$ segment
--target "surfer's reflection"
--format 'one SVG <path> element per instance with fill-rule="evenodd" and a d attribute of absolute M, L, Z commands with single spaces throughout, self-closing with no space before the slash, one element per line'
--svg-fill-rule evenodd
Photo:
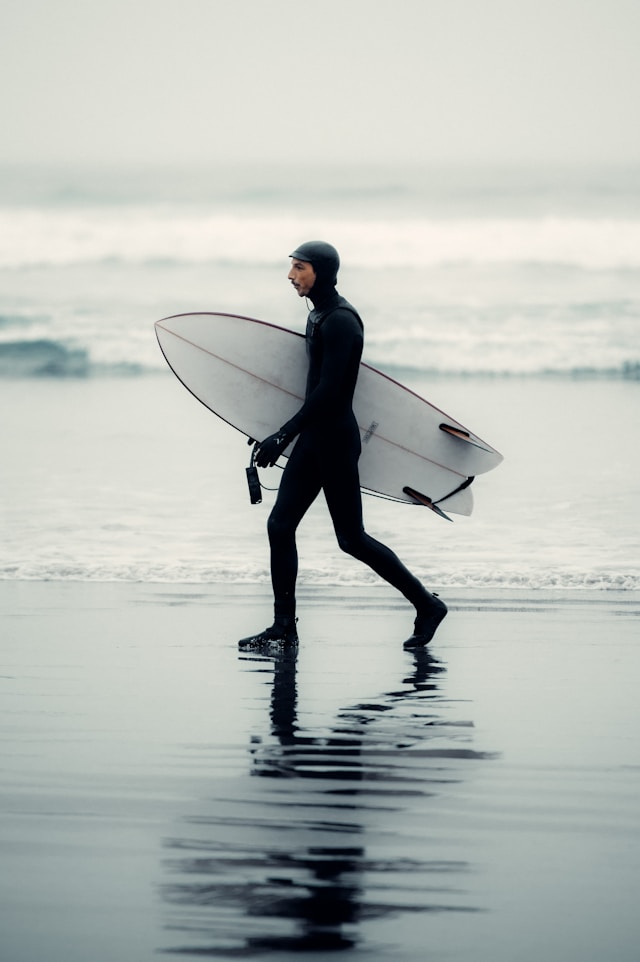
<path fill-rule="evenodd" d="M 296 931 L 289 934 L 276 933 L 247 939 L 247 946 L 252 947 L 310 950 L 349 948 L 356 944 L 355 931 L 362 895 L 361 878 L 365 849 L 360 845 L 317 844 L 286 854 L 282 868 L 287 870 L 283 876 L 270 879 L 271 897 L 270 913 L 296 922 Z M 356 781 L 361 777 L 360 762 L 361 740 L 335 731 L 327 737 L 316 737 L 300 732 L 297 719 L 296 657 L 283 655 L 275 658 L 270 713 L 272 742 L 268 745 L 253 744 L 253 775 L 270 778 L 304 778 L 315 777 Z M 350 842 L 364 830 L 361 824 L 337 818 L 336 806 L 327 803 L 326 792 L 321 806 L 325 813 L 329 807 L 337 821 L 323 825 L 317 822 L 318 842 L 330 833 L 348 833 Z M 302 790 L 298 804 L 307 804 L 307 792 Z M 255 907 L 247 906 L 248 912 L 252 915 Z"/>
<path fill-rule="evenodd" d="M 296 657 L 275 657 L 270 711 L 271 733 L 278 743 L 253 748 L 253 776 L 275 778 L 281 777 L 330 780 L 339 784 L 324 787 L 322 794 L 322 811 L 331 810 L 333 820 L 330 824 L 317 823 L 318 834 L 332 831 L 349 834 L 351 843 L 366 832 L 366 819 L 354 822 L 350 816 L 360 814 L 356 797 L 363 792 L 363 783 L 386 775 L 368 761 L 365 727 L 390 706 L 380 703 L 358 706 L 346 711 L 327 736 L 308 735 L 299 729 L 297 719 Z M 271 879 L 272 909 L 277 916 L 297 921 L 299 931 L 289 936 L 276 935 L 247 939 L 248 946 L 303 950 L 350 948 L 357 944 L 357 922 L 363 916 L 370 918 L 401 909 L 401 905 L 366 902 L 363 878 L 373 867 L 368 864 L 364 845 L 315 845 L 293 857 L 298 875 L 302 869 L 307 876 L 297 882 L 289 878 L 279 896 L 276 891 L 282 880 Z M 424 648 L 415 653 L 412 677 L 404 682 L 414 691 L 428 689 L 431 678 L 444 668 Z M 290 884 L 294 891 L 285 891 Z"/>
<path fill-rule="evenodd" d="M 468 871 L 455 838 L 446 840 L 455 856 L 446 859 L 441 838 L 435 859 L 427 833 L 429 799 L 463 780 L 466 759 L 484 757 L 468 747 L 470 723 L 443 717 L 453 705 L 439 691 L 438 678 L 444 667 L 425 649 L 416 649 L 410 671 L 394 690 L 340 711 L 326 731 L 299 723 L 296 657 L 282 655 L 270 661 L 246 659 L 246 670 L 264 672 L 271 678 L 269 732 L 251 739 L 251 776 L 224 782 L 224 794 L 218 794 L 208 812 L 184 820 L 181 836 L 166 843 L 171 852 L 166 864 L 172 883 L 163 890 L 172 915 L 167 927 L 183 944 L 168 951 L 212 956 L 249 955 L 272 950 L 308 951 L 350 948 L 361 942 L 365 924 L 388 917 L 432 911 L 472 911 L 459 878 Z"/>

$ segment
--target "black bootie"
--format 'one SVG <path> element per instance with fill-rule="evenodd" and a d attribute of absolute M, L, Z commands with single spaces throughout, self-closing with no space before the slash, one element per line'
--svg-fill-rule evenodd
<path fill-rule="evenodd" d="M 297 646 L 299 641 L 296 626 L 297 619 L 280 617 L 275 620 L 273 625 L 254 635 L 241 639 L 238 643 L 239 650 L 257 650 L 265 648 L 291 648 Z"/>
<path fill-rule="evenodd" d="M 426 602 L 418 610 L 414 625 L 414 634 L 402 645 L 406 649 L 418 648 L 427 645 L 433 637 L 439 625 L 446 615 L 448 609 L 444 602 L 435 594 L 429 593 Z"/>

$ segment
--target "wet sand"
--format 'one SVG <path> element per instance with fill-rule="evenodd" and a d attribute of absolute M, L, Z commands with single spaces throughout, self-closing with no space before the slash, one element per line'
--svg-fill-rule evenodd
<path fill-rule="evenodd" d="M 418 960 L 636 962 L 640 932 L 636 898 L 640 879 L 640 722 L 637 705 L 639 597 L 633 593 L 500 593 L 448 592 L 451 614 L 426 652 L 407 654 L 400 646 L 412 623 L 407 610 L 386 587 L 304 590 L 301 596 L 301 647 L 297 658 L 238 657 L 235 640 L 266 623 L 270 596 L 264 587 L 4 582 L 0 586 L 2 761 L 0 780 L 0 929 L 6 962 L 106 962 L 174 957 L 283 959 L 309 950 L 320 960 L 344 948 L 370 962 Z"/>

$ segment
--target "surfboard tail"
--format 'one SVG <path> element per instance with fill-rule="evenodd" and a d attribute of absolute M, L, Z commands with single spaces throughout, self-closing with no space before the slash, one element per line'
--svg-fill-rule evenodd
<path fill-rule="evenodd" d="M 464 516 L 469 516 L 473 513 L 474 501 L 473 493 L 470 487 L 468 487 L 453 493 L 438 501 L 446 510 Z"/>

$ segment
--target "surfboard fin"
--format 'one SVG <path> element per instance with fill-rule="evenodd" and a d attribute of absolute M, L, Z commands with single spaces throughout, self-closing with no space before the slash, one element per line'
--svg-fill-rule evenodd
<path fill-rule="evenodd" d="M 444 423 L 439 424 L 440 430 L 452 437 L 456 438 L 472 445 L 480 449 L 491 453 L 491 449 L 487 447 L 474 438 L 472 438 L 469 432 L 455 426 Z"/>
<path fill-rule="evenodd" d="M 413 498 L 418 504 L 423 505 L 429 508 L 442 518 L 453 523 L 453 520 L 440 509 L 428 496 L 423 494 L 408 486 L 403 487 L 403 492 Z"/>

